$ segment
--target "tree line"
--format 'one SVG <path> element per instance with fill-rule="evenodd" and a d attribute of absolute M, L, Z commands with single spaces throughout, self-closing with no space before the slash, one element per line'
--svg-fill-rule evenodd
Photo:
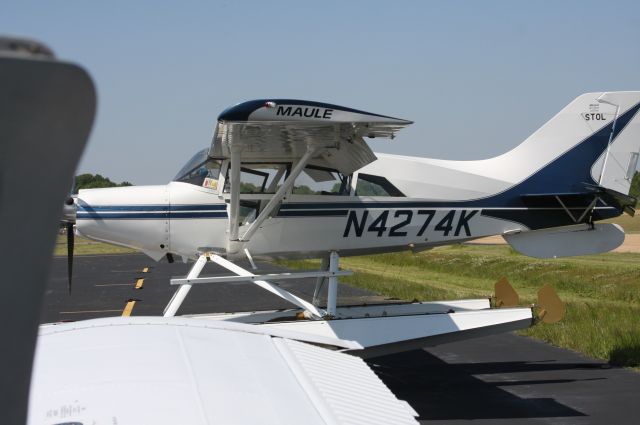
<path fill-rule="evenodd" d="M 97 188 L 119 187 L 122 186 L 133 186 L 129 181 L 124 181 L 120 183 L 113 182 L 107 177 L 105 177 L 99 174 L 91 174 L 88 173 L 75 176 L 74 188 L 73 193 L 78 193 L 78 190 L 82 189 Z"/>

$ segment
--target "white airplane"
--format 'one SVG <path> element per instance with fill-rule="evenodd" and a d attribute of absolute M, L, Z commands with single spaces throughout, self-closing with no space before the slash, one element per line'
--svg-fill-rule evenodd
<path fill-rule="evenodd" d="M 141 250 L 155 260 L 174 255 L 195 259 L 206 249 L 232 260 L 249 255 L 258 258 L 302 258 L 325 257 L 333 250 L 344 256 L 406 250 L 418 250 L 500 234 L 519 252 L 536 257 L 560 257 L 609 251 L 622 243 L 625 234 L 618 226 L 594 223 L 627 212 L 633 214 L 635 200 L 628 195 L 640 148 L 640 92 L 606 92 L 582 94 L 513 150 L 494 158 L 475 161 L 453 161 L 372 153 L 363 138 L 392 137 L 412 122 L 318 102 L 276 99 L 248 101 L 229 108 L 219 116 L 211 147 L 198 152 L 167 185 L 80 190 L 69 218 L 75 220 L 77 233 L 88 238 Z"/>
<path fill-rule="evenodd" d="M 516 148 L 495 158 L 476 161 L 452 161 L 372 153 L 364 138 L 393 138 L 409 121 L 328 104 L 302 100 L 270 99 L 248 101 L 229 108 L 220 114 L 210 148 L 198 152 L 168 185 L 80 190 L 66 215 L 80 236 L 138 249 L 157 260 L 175 255 L 197 260 L 186 278 L 171 281 L 180 286 L 163 314 L 173 317 L 194 283 L 250 281 L 298 306 L 305 318 L 371 317 L 373 312 L 337 309 L 337 277 L 349 273 L 338 269 L 339 256 L 410 250 L 417 251 L 492 235 L 501 235 L 518 251 L 528 256 L 547 258 L 598 253 L 614 249 L 624 241 L 624 232 L 618 225 L 595 223 L 627 212 L 633 215 L 636 200 L 628 195 L 640 148 L 640 92 L 599 92 L 580 95 Z M 246 256 L 253 265 L 253 258 L 323 258 L 319 272 L 257 275 L 233 262 Z M 297 277 L 317 277 L 315 296 L 311 304 L 267 281 Z M 236 273 L 237 277 L 198 277 L 207 258 Z M 260 314 L 225 318 L 257 323 L 283 316 Z M 319 306 L 319 291 L 328 277 L 326 310 Z M 547 319 L 562 317 L 558 307 Z"/>

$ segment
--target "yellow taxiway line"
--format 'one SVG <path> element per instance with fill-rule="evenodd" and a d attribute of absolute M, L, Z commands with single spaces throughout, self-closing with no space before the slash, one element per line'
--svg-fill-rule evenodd
<path fill-rule="evenodd" d="M 136 302 L 135 300 L 131 300 L 129 301 L 128 301 L 123 311 L 122 312 L 122 316 L 130 316 L 134 306 Z"/>
<path fill-rule="evenodd" d="M 142 288 L 144 283 L 144 279 L 142 278 L 138 278 L 135 287 L 135 289 L 140 289 Z"/>

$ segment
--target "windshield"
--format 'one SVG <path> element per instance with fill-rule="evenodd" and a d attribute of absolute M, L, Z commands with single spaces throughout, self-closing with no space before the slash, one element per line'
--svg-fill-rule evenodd
<path fill-rule="evenodd" d="M 205 187 L 212 189 L 217 189 L 217 185 L 219 177 L 221 162 L 213 159 L 208 156 L 208 148 L 205 148 L 194 155 L 177 174 L 173 180 L 175 181 L 187 183 Z"/>

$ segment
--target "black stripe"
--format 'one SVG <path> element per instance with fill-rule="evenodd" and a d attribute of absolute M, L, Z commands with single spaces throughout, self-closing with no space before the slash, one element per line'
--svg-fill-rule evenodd
<path fill-rule="evenodd" d="M 346 216 L 348 211 L 346 210 L 325 210 L 323 211 L 280 211 L 278 214 L 279 217 L 294 217 L 315 216 Z"/>

